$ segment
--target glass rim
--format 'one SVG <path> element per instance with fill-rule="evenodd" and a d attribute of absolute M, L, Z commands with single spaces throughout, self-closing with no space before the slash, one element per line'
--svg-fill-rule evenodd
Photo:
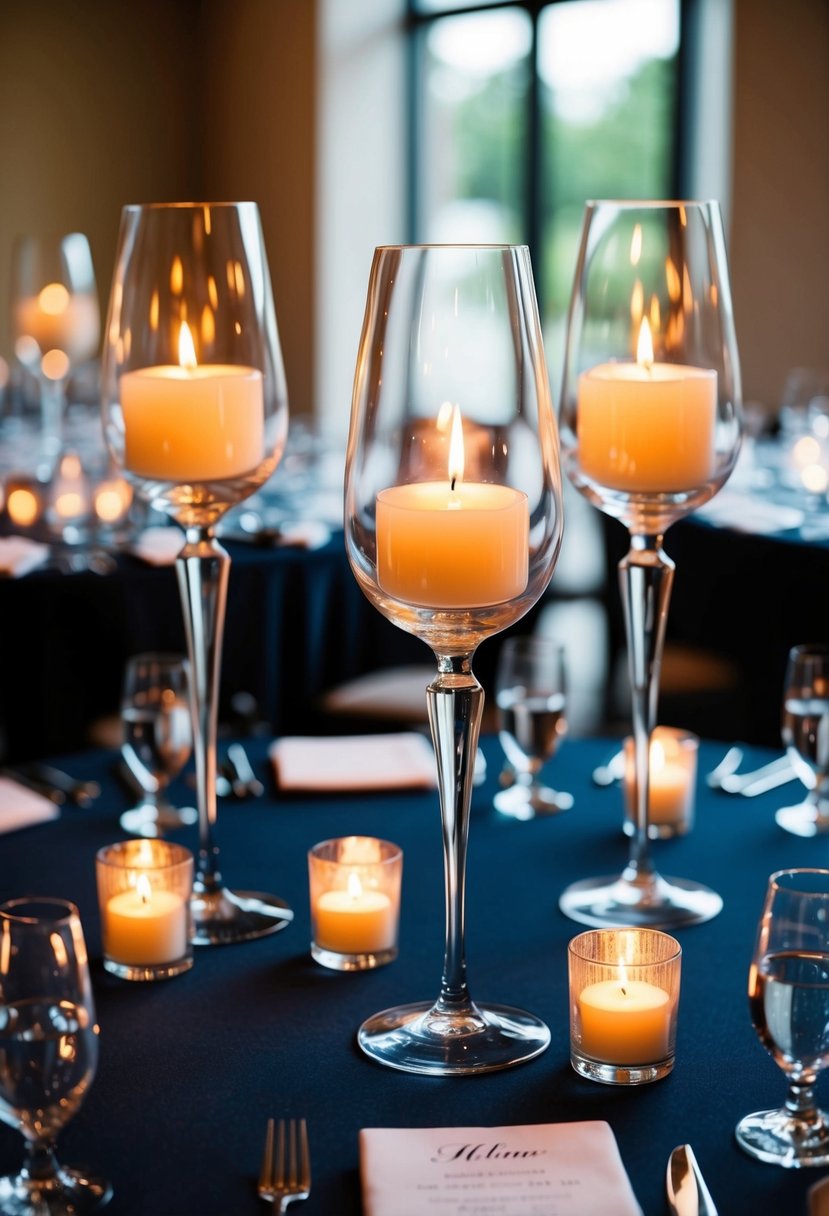
<path fill-rule="evenodd" d="M 220 200 L 216 201 L 208 200 L 180 200 L 180 201 L 137 203 L 123 205 L 121 214 L 134 214 L 147 211 L 178 210 L 230 209 L 251 208 L 258 208 L 258 204 L 253 200 Z"/>
<path fill-rule="evenodd" d="M 160 840 L 156 842 L 169 851 L 167 860 L 154 860 L 149 864 L 143 865 L 136 862 L 126 860 L 126 853 L 129 848 L 140 849 L 144 841 L 139 839 L 133 839 L 103 846 L 96 851 L 96 863 L 119 870 L 133 870 L 150 873 L 157 873 L 171 870 L 194 862 L 193 852 L 175 841 Z"/>
<path fill-rule="evenodd" d="M 469 251 L 502 252 L 528 251 L 529 247 L 526 243 L 522 243 L 452 242 L 428 242 L 422 243 L 381 244 L 375 247 L 375 252 L 400 252 L 415 251 L 419 252 L 438 251 Z"/>
<path fill-rule="evenodd" d="M 695 199 L 674 198 L 658 199 L 591 198 L 586 200 L 585 209 L 591 209 L 601 206 L 610 206 L 626 210 L 646 210 L 690 208 L 704 208 L 719 207 L 719 200 L 711 198 Z"/>
<path fill-rule="evenodd" d="M 816 896 L 829 899 L 829 868 L 815 867 L 788 867 L 776 871 L 770 874 L 768 881 L 768 887 L 783 891 L 810 896 Z M 800 875 L 819 875 L 827 878 L 827 884 L 825 890 L 808 890 L 793 884 L 784 884 L 781 880 L 788 876 L 794 877 Z"/>
<path fill-rule="evenodd" d="M 802 655 L 813 654 L 817 656 L 829 655 L 829 643 L 823 642 L 806 642 L 793 645 L 788 653 L 791 655 Z"/>
<path fill-rule="evenodd" d="M 63 897 L 51 896 L 20 896 L 4 901 L 0 905 L 0 920 L 22 924 L 36 925 L 46 923 L 53 925 L 67 925 L 74 919 L 80 921 L 80 914 L 77 905 L 72 901 Z M 23 915 L 15 912 L 11 909 L 24 906 L 63 909 L 62 915 L 56 915 L 50 919 L 45 916 Z"/>
<path fill-rule="evenodd" d="M 396 861 L 403 856 L 402 846 L 388 840 L 363 834 L 351 834 L 346 836 L 332 837 L 316 843 L 308 849 L 308 858 L 320 859 L 329 864 L 349 866 L 360 866 L 385 865 Z M 338 844 L 342 841 L 351 839 L 364 840 L 376 840 L 381 850 L 388 849 L 387 855 L 381 857 L 376 861 L 344 861 L 338 858 L 320 857 L 319 850 Z"/>
<path fill-rule="evenodd" d="M 625 966 L 631 968 L 653 967 L 667 964 L 682 957 L 682 948 L 680 942 L 673 936 L 661 930 L 645 927 L 633 927 L 620 925 L 615 927 L 586 930 L 572 938 L 568 944 L 568 954 L 585 962 L 603 966 L 614 966 L 618 964 L 612 960 L 604 960 L 582 951 L 581 946 L 587 939 L 611 934 L 632 933 L 649 940 L 659 939 L 671 944 L 673 949 L 663 957 L 631 962 L 625 961 Z"/>

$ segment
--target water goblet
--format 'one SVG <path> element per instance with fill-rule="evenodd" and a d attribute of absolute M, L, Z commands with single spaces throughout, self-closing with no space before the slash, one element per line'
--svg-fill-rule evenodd
<path fill-rule="evenodd" d="M 794 768 L 809 790 L 805 801 L 795 805 L 778 809 L 774 817 L 779 825 L 793 834 L 806 837 L 829 832 L 829 646 L 822 644 L 805 644 L 791 648 L 786 668 L 781 729 L 783 743 Z"/>
<path fill-rule="evenodd" d="M 146 653 L 132 656 L 126 664 L 121 707 L 124 735 L 122 753 L 125 763 L 141 790 L 140 802 L 122 814 L 119 821 L 125 831 L 141 836 L 160 837 L 169 831 L 196 823 L 199 816 L 194 807 L 176 808 L 163 795 L 172 779 L 180 773 L 191 753 L 192 741 L 188 664 L 181 656 L 161 653 Z"/>
<path fill-rule="evenodd" d="M 540 597 L 551 577 L 561 544 L 562 518 L 558 444 L 528 249 L 508 246 L 411 246 L 379 248 L 374 255 L 356 371 L 345 475 L 345 530 L 348 559 L 360 587 L 375 607 L 396 625 L 420 638 L 434 651 L 438 673 L 425 692 L 437 763 L 444 854 L 446 933 L 442 981 L 438 1000 L 393 1007 L 366 1020 L 358 1032 L 358 1044 L 373 1060 L 404 1071 L 437 1075 L 471 1074 L 503 1068 L 537 1056 L 549 1043 L 550 1031 L 535 1015 L 508 1006 L 475 1004 L 468 988 L 464 942 L 465 867 L 474 770 L 484 695 L 471 667 L 479 642 L 519 620 Z"/>
<path fill-rule="evenodd" d="M 98 1068 L 98 1032 L 85 943 L 77 908 L 65 899 L 19 898 L 0 904 L 0 956 L 3 962 L 0 978 L 0 1118 L 25 1136 L 25 1162 L 19 1174 L 0 1178 L 0 1210 L 8 1216 L 81 1216 L 104 1205 L 113 1194 L 108 1182 L 81 1169 L 59 1165 L 54 1152 L 56 1137 L 81 1106 Z"/>
<path fill-rule="evenodd" d="M 559 907 L 571 918 L 592 926 L 677 927 L 710 919 L 722 908 L 721 896 L 698 882 L 660 876 L 650 855 L 648 826 L 649 743 L 656 722 L 659 676 L 674 565 L 662 548 L 664 533 L 673 522 L 704 504 L 721 488 L 735 466 L 741 438 L 740 377 L 721 218 L 717 203 L 598 201 L 586 206 L 568 319 L 560 419 L 563 460 L 568 476 L 587 500 L 627 527 L 631 546 L 619 566 L 631 688 L 636 819 L 627 865 L 621 874 L 581 880 L 565 889 Z"/>
<path fill-rule="evenodd" d="M 552 758 L 567 730 L 566 707 L 566 668 L 563 648 L 551 639 L 536 636 L 508 638 L 499 657 L 496 674 L 496 700 L 499 738 L 514 777 L 514 782 L 494 795 L 494 806 L 503 813 L 524 820 L 569 809 L 573 804 L 572 795 L 551 788 L 540 781 L 539 774 L 545 763 Z"/>
<path fill-rule="evenodd" d="M 60 450 L 68 378 L 72 368 L 96 355 L 100 338 L 100 314 L 94 269 L 88 239 L 82 232 L 56 236 L 20 236 L 14 243 L 12 254 L 11 330 L 15 353 L 20 362 L 36 379 L 40 394 L 42 440 L 46 456 L 55 457 Z"/>
<path fill-rule="evenodd" d="M 288 420 L 287 393 L 259 211 L 253 202 L 129 206 L 123 209 L 107 322 L 102 371 L 104 429 L 110 451 L 140 495 L 184 529 L 184 545 L 176 561 L 190 663 L 199 826 L 199 853 L 192 900 L 193 942 L 198 945 L 239 942 L 284 928 L 292 917 L 283 899 L 271 894 L 230 890 L 221 878 L 215 841 L 217 760 L 216 740 L 221 653 L 230 558 L 215 536 L 214 527 L 229 508 L 253 494 L 274 473 L 285 444 Z"/>
<path fill-rule="evenodd" d="M 734 1131 L 739 1144 L 751 1157 L 790 1168 L 829 1165 L 829 1116 L 816 1106 L 814 1087 L 820 1073 L 829 1062 L 829 869 L 801 869 L 783 870 L 770 875 L 749 974 L 748 993 L 753 1026 L 760 1041 L 786 1075 L 790 1089 L 783 1108 L 752 1113 L 741 1119 Z"/>

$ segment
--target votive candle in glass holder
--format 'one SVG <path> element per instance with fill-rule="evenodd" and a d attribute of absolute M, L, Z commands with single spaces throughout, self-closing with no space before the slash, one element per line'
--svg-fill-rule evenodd
<path fill-rule="evenodd" d="M 648 821 L 648 834 L 651 839 L 668 838 L 688 833 L 693 828 L 699 737 L 689 732 L 675 728 L 659 726 L 652 732 L 650 746 Z M 623 831 L 631 837 L 635 829 L 635 792 L 633 739 L 629 737 L 624 740 L 625 767 L 623 784 L 624 800 L 624 814 Z"/>
<path fill-rule="evenodd" d="M 142 838 L 114 844 L 98 850 L 96 868 L 105 969 L 121 978 L 132 980 L 154 980 L 172 977 L 190 968 L 193 961 L 191 938 L 190 905 L 193 877 L 193 854 L 183 846 L 162 840 Z"/>
<path fill-rule="evenodd" d="M 579 1075 L 605 1084 L 634 1085 L 655 1081 L 667 1075 L 673 1068 L 680 983 L 681 947 L 674 937 L 656 930 L 641 928 L 589 930 L 570 940 L 568 951 L 569 976 L 571 1065 Z"/>
<path fill-rule="evenodd" d="M 347 971 L 371 969 L 392 961 L 398 954 L 398 932 L 403 851 L 396 844 L 370 837 L 350 836 L 323 841 L 314 846 L 308 853 L 312 937 L 311 954 L 316 961 L 333 969 Z"/>

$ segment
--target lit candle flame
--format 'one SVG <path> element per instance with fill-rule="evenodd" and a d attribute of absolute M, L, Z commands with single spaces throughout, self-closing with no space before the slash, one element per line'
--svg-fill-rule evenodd
<path fill-rule="evenodd" d="M 179 336 L 179 363 L 183 368 L 192 369 L 197 366 L 197 360 L 192 335 L 189 327 L 185 321 L 182 321 Z"/>
<path fill-rule="evenodd" d="M 622 995 L 627 996 L 626 987 L 628 980 L 624 959 L 620 956 L 619 961 L 619 976 L 620 988 Z"/>
<path fill-rule="evenodd" d="M 359 899 L 363 893 L 363 887 L 359 875 L 353 871 L 349 873 L 347 881 L 347 888 L 349 897 L 354 900 Z"/>
<path fill-rule="evenodd" d="M 661 772 L 665 766 L 665 750 L 663 744 L 658 740 L 651 741 L 650 754 L 650 759 L 651 773 L 656 772 Z"/>
<path fill-rule="evenodd" d="M 152 899 L 152 888 L 147 874 L 140 874 L 137 879 L 136 886 L 136 890 L 143 904 L 149 904 Z"/>
<path fill-rule="evenodd" d="M 653 341 L 649 322 L 647 317 L 643 317 L 639 332 L 637 347 L 637 363 L 649 371 L 654 363 Z"/>
<path fill-rule="evenodd" d="M 459 407 L 456 403 L 453 408 L 452 424 L 449 448 L 448 469 L 451 491 L 455 489 L 456 481 L 462 481 L 464 472 L 464 448 L 462 419 Z"/>

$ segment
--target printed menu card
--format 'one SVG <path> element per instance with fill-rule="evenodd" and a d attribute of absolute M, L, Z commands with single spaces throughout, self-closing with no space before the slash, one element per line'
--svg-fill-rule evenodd
<path fill-rule="evenodd" d="M 360 1131 L 360 1165 L 364 1216 L 643 1216 L 626 1174 L 611 1127 L 601 1120 L 575 1123 L 461 1128 L 387 1129 L 371 1128 Z"/>

